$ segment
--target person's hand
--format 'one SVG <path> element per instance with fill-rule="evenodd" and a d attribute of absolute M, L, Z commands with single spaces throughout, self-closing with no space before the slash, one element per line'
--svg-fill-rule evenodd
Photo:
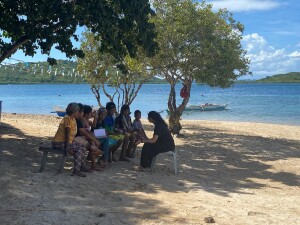
<path fill-rule="evenodd" d="M 100 146 L 100 140 L 99 142 L 96 138 L 95 142 L 96 146 Z"/>
<path fill-rule="evenodd" d="M 70 147 L 69 143 L 65 143 L 64 146 L 64 151 L 66 152 Z"/>
<path fill-rule="evenodd" d="M 119 134 L 123 134 L 124 133 L 123 130 L 116 128 L 115 127 L 115 132 Z"/>
<path fill-rule="evenodd" d="M 98 114 L 97 111 L 93 111 L 92 116 L 93 118 L 97 119 L 98 118 Z"/>
<path fill-rule="evenodd" d="M 128 130 L 129 133 L 134 133 L 134 129 L 130 128 Z"/>
<path fill-rule="evenodd" d="M 141 140 L 138 140 L 133 144 L 138 145 L 141 143 Z"/>

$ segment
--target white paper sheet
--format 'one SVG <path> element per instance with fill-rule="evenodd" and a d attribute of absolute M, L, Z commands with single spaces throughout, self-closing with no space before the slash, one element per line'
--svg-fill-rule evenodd
<path fill-rule="evenodd" d="M 94 133 L 97 138 L 103 137 L 106 137 L 106 134 L 105 129 L 100 129 L 102 128 L 98 129 L 96 129 L 95 128 Z"/>

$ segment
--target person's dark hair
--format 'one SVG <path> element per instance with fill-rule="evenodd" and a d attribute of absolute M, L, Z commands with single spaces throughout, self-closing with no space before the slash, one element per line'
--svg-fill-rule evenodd
<path fill-rule="evenodd" d="M 100 113 L 105 112 L 106 112 L 106 108 L 105 107 L 101 107 L 98 109 L 98 113 L 102 112 Z"/>
<path fill-rule="evenodd" d="M 162 124 L 168 127 L 168 126 L 159 113 L 155 111 L 150 111 L 148 114 L 148 118 L 149 118 L 153 119 L 155 124 Z"/>
<path fill-rule="evenodd" d="M 79 111 L 79 107 L 77 103 L 73 102 L 74 103 L 69 103 L 66 109 L 66 114 L 70 116 L 72 114 Z"/>
<path fill-rule="evenodd" d="M 134 115 L 136 118 L 137 114 L 141 114 L 141 111 L 139 110 L 135 110 Z"/>
<path fill-rule="evenodd" d="M 124 104 L 126 105 L 122 105 L 120 112 L 120 114 L 121 114 L 125 113 L 123 112 L 130 109 L 129 106 L 130 105 Z"/>
<path fill-rule="evenodd" d="M 88 105 L 84 105 L 84 115 L 89 114 L 91 111 L 92 113 L 92 107 Z"/>
<path fill-rule="evenodd" d="M 79 107 L 79 112 L 84 112 L 84 105 L 80 103 L 77 103 L 77 104 Z"/>
<path fill-rule="evenodd" d="M 116 106 L 114 102 L 108 102 L 106 105 L 106 109 L 109 110 L 112 108 L 116 108 Z"/>

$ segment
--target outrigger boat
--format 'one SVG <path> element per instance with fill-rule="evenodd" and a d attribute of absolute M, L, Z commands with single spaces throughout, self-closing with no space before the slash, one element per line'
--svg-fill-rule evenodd
<path fill-rule="evenodd" d="M 66 114 L 66 106 L 58 105 L 53 107 L 54 111 L 54 112 L 51 113 L 58 113 L 56 114 L 60 117 L 64 117 Z"/>
<path fill-rule="evenodd" d="M 218 111 L 225 110 L 227 106 L 227 104 L 223 105 L 208 103 L 204 103 L 206 104 L 196 105 L 189 105 L 185 107 L 184 112 L 187 112 L 187 116 L 188 115 L 194 112 L 203 111 Z M 170 114 L 169 111 L 170 110 L 166 110 L 168 114 Z"/>
<path fill-rule="evenodd" d="M 63 105 L 57 105 L 53 107 L 53 109 L 54 111 L 50 113 L 58 113 L 56 114 L 60 117 L 64 117 L 66 114 L 66 110 L 67 106 Z M 97 110 L 100 108 L 97 106 L 90 106 L 94 109 L 92 110 Z"/>
<path fill-rule="evenodd" d="M 226 105 L 222 105 L 209 103 L 204 103 L 206 104 L 196 105 L 190 105 L 186 107 L 184 111 L 216 111 L 225 110 L 227 106 L 227 103 Z"/>

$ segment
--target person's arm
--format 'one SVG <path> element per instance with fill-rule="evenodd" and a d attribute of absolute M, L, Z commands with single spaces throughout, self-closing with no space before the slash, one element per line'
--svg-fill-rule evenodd
<path fill-rule="evenodd" d="M 94 116 L 92 126 L 91 124 L 91 129 L 92 131 L 97 128 L 97 124 L 98 120 L 97 112 Z"/>
<path fill-rule="evenodd" d="M 156 141 L 157 141 L 159 136 L 157 135 L 152 135 L 154 136 L 150 139 L 145 140 L 147 139 L 143 140 L 141 140 L 141 143 L 156 143 Z"/>
<path fill-rule="evenodd" d="M 100 144 L 100 143 L 97 139 L 93 134 L 94 133 L 89 132 L 84 128 L 80 128 L 79 130 L 82 136 L 85 136 L 88 140 L 93 141 L 95 142 L 98 147 Z"/>
<path fill-rule="evenodd" d="M 65 127 L 65 139 L 64 150 L 67 151 L 69 145 L 70 139 L 69 141 L 70 135 L 70 127 Z"/>
<path fill-rule="evenodd" d="M 142 127 L 142 133 L 146 139 L 150 139 L 147 137 L 147 135 Z"/>
<path fill-rule="evenodd" d="M 121 127 L 120 123 L 122 123 L 120 116 L 118 116 L 115 121 L 115 127 L 114 131 L 117 133 L 123 134 L 124 132 L 124 131 Z"/>
<path fill-rule="evenodd" d="M 160 135 L 162 137 L 164 133 L 166 128 L 164 126 L 160 125 L 155 125 L 153 137 L 150 139 L 145 139 L 140 142 L 145 143 L 156 143 Z"/>

